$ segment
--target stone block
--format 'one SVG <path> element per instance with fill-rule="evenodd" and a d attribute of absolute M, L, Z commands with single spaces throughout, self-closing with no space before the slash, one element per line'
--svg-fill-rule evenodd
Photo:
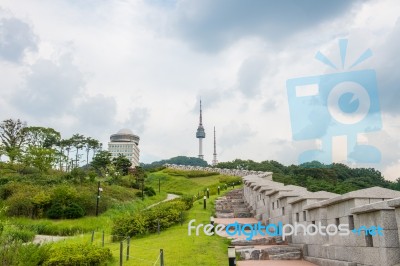
<path fill-rule="evenodd" d="M 383 236 L 373 236 L 374 244 L 375 247 L 375 241 L 377 244 L 377 246 L 384 248 L 388 248 L 386 247 L 393 248 L 399 248 L 399 239 L 398 230 L 383 230 Z M 374 240 L 376 239 L 377 241 Z"/>

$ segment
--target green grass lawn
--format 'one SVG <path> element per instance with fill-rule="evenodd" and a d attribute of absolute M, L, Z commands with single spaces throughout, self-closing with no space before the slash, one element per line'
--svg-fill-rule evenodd
<path fill-rule="evenodd" d="M 165 265 L 178 266 L 207 265 L 216 266 L 226 264 L 228 241 L 218 236 L 207 236 L 202 233 L 197 237 L 193 231 L 192 236 L 188 236 L 188 221 L 196 219 L 195 224 L 208 224 L 210 217 L 214 212 L 214 201 L 217 197 L 217 187 L 221 185 L 221 195 L 229 190 L 222 189 L 225 183 L 229 183 L 239 178 L 218 175 L 193 177 L 189 178 L 180 172 L 172 173 L 167 170 L 149 174 L 145 186 L 152 186 L 158 194 L 152 197 L 146 197 L 144 201 L 137 199 L 116 205 L 97 217 L 89 216 L 72 220 L 60 220 L 36 219 L 8 217 L 8 223 L 20 225 L 41 234 L 58 235 L 75 235 L 67 239 L 50 245 L 67 245 L 71 243 L 83 243 L 91 245 L 92 231 L 95 231 L 93 245 L 102 245 L 102 234 L 104 230 L 105 246 L 111 249 L 114 259 L 113 265 L 119 265 L 119 255 L 120 243 L 111 241 L 111 235 L 112 220 L 127 213 L 138 212 L 149 206 L 166 198 L 167 193 L 173 193 L 183 195 L 196 195 L 200 192 L 201 199 L 196 201 L 191 209 L 185 212 L 183 225 L 175 225 L 158 234 L 150 234 L 139 237 L 135 237 L 130 240 L 130 258 L 126 261 L 126 240 L 124 244 L 124 260 L 123 265 L 135 265 L 139 266 L 154 265 L 159 265 L 159 257 L 160 249 L 164 249 L 164 259 Z M 210 197 L 205 211 L 203 208 L 203 195 L 205 188 L 210 188 Z M 158 184 L 161 180 L 161 193 L 158 193 Z"/>
<path fill-rule="evenodd" d="M 195 226 L 201 223 L 205 224 L 209 223 L 210 216 L 214 211 L 214 201 L 217 196 L 212 196 L 209 200 L 206 211 L 203 208 L 203 200 L 195 201 L 193 208 L 187 211 L 183 225 L 176 225 L 158 234 L 151 234 L 144 236 L 130 239 L 130 255 L 129 260 L 126 260 L 126 249 L 127 241 L 123 242 L 124 248 L 123 261 L 123 265 L 141 266 L 152 265 L 159 265 L 159 257 L 160 249 L 164 250 L 164 259 L 165 265 L 178 266 L 191 266 L 195 265 L 214 266 L 224 265 L 227 260 L 227 248 L 230 242 L 224 238 L 217 236 L 207 236 L 201 232 L 198 237 L 193 229 L 192 235 L 188 237 L 188 222 L 192 219 L 196 219 Z M 105 233 L 105 247 L 109 247 L 112 252 L 114 259 L 113 265 L 119 265 L 120 242 L 111 242 L 111 235 Z M 91 234 L 86 234 L 74 237 L 66 241 L 78 242 L 91 243 Z M 102 245 L 102 232 L 95 232 L 94 245 Z"/>
<path fill-rule="evenodd" d="M 174 175 L 169 174 L 170 171 L 161 171 L 159 172 L 149 174 L 146 184 L 152 186 L 158 193 L 158 183 L 160 179 L 161 191 L 165 191 L 171 193 L 179 194 L 198 195 L 198 192 L 202 196 L 205 189 L 209 188 L 211 194 L 217 194 L 217 189 L 218 185 L 222 188 L 224 184 L 219 182 L 225 182 L 231 180 L 240 180 L 240 178 L 230 177 L 223 175 L 215 175 L 203 177 L 195 177 L 189 178 L 183 175 L 178 175 L 180 173 L 185 171 L 177 171 L 178 174 Z"/>
<path fill-rule="evenodd" d="M 54 235 L 73 235 L 90 232 L 94 230 L 96 231 L 103 230 L 107 233 L 110 233 L 112 224 L 112 219 L 127 212 L 138 211 L 150 205 L 165 199 L 167 194 L 163 192 L 152 197 L 145 198 L 145 200 L 137 199 L 133 201 L 117 205 L 111 208 L 97 217 L 93 216 L 88 216 L 77 219 L 62 219 L 58 220 L 42 219 L 34 219 L 19 217 L 8 217 L 7 219 L 9 223 L 21 226 L 35 231 L 39 234 Z"/>

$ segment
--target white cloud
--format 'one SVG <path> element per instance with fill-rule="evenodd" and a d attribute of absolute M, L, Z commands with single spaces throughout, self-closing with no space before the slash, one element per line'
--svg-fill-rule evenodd
<path fill-rule="evenodd" d="M 394 0 L 357 2 L 342 1 L 333 3 L 309 1 L 304 5 L 296 5 L 296 1 L 257 1 L 252 5 L 238 1 L 84 1 L 43 1 L 39 2 L 4 0 L 0 7 L 10 11 L 4 18 L 13 20 L 16 24 L 5 24 L 8 33 L 19 33 L 15 35 L 1 35 L 7 42 L 16 44 L 0 51 L 0 70 L 3 74 L 0 80 L 0 104 L 1 118 L 20 117 L 28 123 L 54 127 L 66 136 L 80 132 L 107 142 L 109 135 L 124 127 L 129 127 L 141 137 L 140 146 L 143 160 L 163 159 L 178 155 L 196 156 L 198 151 L 195 136 L 198 120 L 198 98 L 202 97 L 204 109 L 204 123 L 207 135 L 204 145 L 206 159 L 212 160 L 212 127 L 217 127 L 217 145 L 220 162 L 237 158 L 259 160 L 276 159 L 285 163 L 296 163 L 298 152 L 312 147 L 314 143 L 305 144 L 292 141 L 286 89 L 286 79 L 324 74 L 332 71 L 313 58 L 318 49 L 337 62 L 338 57 L 337 42 L 338 38 L 349 38 L 348 59 L 352 60 L 369 47 L 375 55 L 358 69 L 371 68 L 377 72 L 384 123 L 383 133 L 392 137 L 389 144 L 381 138 L 367 138 L 385 154 L 381 169 L 393 179 L 396 154 L 389 147 L 399 141 L 398 115 L 398 78 L 395 70 L 399 68 L 397 43 L 399 39 L 398 13 L 399 3 Z"/>

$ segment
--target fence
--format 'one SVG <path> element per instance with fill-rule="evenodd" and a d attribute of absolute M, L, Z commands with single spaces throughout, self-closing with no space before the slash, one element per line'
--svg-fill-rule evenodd
<path fill-rule="evenodd" d="M 155 265 L 165 266 L 164 259 L 164 249 L 151 249 L 131 244 L 130 237 L 124 237 L 113 235 L 109 235 L 104 233 L 104 231 L 98 232 L 92 231 L 91 236 L 91 244 L 109 248 L 112 254 L 119 254 L 119 265 L 130 265 L 157 266 Z M 149 253 L 154 253 L 154 260 L 151 260 L 148 258 L 141 257 L 140 254 L 144 249 Z M 119 241 L 113 241 L 113 238 L 123 238 Z"/>

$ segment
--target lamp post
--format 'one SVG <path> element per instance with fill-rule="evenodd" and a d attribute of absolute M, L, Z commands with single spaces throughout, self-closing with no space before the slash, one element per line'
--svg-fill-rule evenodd
<path fill-rule="evenodd" d="M 220 195 L 220 186 L 218 186 L 218 195 Z"/>
<path fill-rule="evenodd" d="M 214 222 L 214 218 L 212 215 L 210 218 L 210 223 L 212 226 L 211 232 L 213 233 L 214 236 L 215 231 Z"/>
<path fill-rule="evenodd" d="M 228 249 L 228 256 L 229 266 L 236 266 L 236 254 L 235 247 L 233 246 L 229 246 Z"/>
<path fill-rule="evenodd" d="M 206 200 L 207 200 L 206 196 L 203 197 L 204 205 L 204 209 L 206 209 Z"/>
<path fill-rule="evenodd" d="M 207 198 L 209 198 L 209 188 L 207 188 Z"/>
<path fill-rule="evenodd" d="M 96 206 L 96 216 L 98 216 L 99 208 L 100 192 L 104 191 L 103 190 L 100 186 L 100 181 L 98 181 L 97 197 Z"/>

